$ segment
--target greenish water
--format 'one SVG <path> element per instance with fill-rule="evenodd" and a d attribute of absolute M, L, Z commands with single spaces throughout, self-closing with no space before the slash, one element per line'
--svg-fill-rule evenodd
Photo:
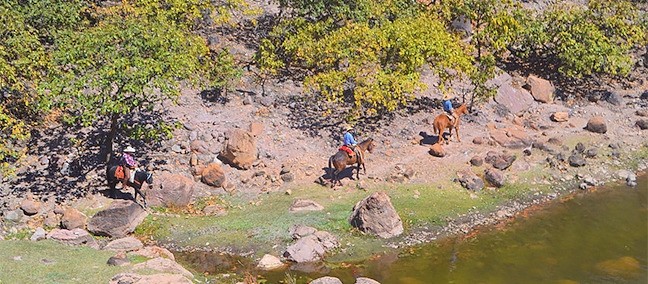
<path fill-rule="evenodd" d="M 311 279 L 326 275 L 338 277 L 345 283 L 354 283 L 355 277 L 370 277 L 384 284 L 397 283 L 560 283 L 648 283 L 648 176 L 644 175 L 635 189 L 624 186 L 600 189 L 596 192 L 576 195 L 571 199 L 555 202 L 501 227 L 484 229 L 471 237 L 459 237 L 449 238 L 414 248 L 383 254 L 359 264 L 329 265 L 320 268 L 315 272 L 306 273 L 293 269 L 263 274 L 258 277 L 270 283 L 281 283 L 288 273 L 300 283 L 307 283 Z"/>

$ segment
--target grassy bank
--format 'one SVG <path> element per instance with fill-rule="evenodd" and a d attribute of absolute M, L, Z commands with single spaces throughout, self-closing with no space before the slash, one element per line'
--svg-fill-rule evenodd
<path fill-rule="evenodd" d="M 15 283 L 106 283 L 116 274 L 123 272 L 128 268 L 109 266 L 105 262 L 115 253 L 111 251 L 100 251 L 87 247 L 78 247 L 68 246 L 49 240 L 34 242 L 26 240 L 6 240 L 0 242 L 0 283 L 6 284 Z"/>

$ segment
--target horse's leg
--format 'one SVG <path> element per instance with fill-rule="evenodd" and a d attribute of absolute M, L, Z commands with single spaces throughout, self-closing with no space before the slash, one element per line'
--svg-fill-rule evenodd
<path fill-rule="evenodd" d="M 144 203 L 144 205 L 143 207 L 145 208 L 147 207 L 146 198 L 144 194 L 140 189 L 141 189 L 141 185 L 139 186 L 135 186 L 134 189 L 135 191 L 134 196 L 134 200 L 137 204 L 137 196 L 138 194 L 143 197 L 142 198 Z"/>
<path fill-rule="evenodd" d="M 449 145 L 450 139 L 451 141 L 452 133 L 452 129 L 454 128 L 450 127 L 449 128 L 449 135 L 448 139 L 445 139 L 446 145 Z"/>
<path fill-rule="evenodd" d="M 356 179 L 360 180 L 359 179 L 359 176 L 361 168 L 361 164 L 358 160 L 357 167 Z"/>
<path fill-rule="evenodd" d="M 458 142 L 461 142 L 458 130 L 458 126 L 453 127 L 455 128 L 455 132 L 457 137 Z"/>

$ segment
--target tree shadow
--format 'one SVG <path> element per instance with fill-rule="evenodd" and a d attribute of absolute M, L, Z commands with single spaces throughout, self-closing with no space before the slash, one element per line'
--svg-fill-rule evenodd
<path fill-rule="evenodd" d="M 200 96 L 201 98 L 204 102 L 217 103 L 223 105 L 230 101 L 229 100 L 225 95 L 222 89 L 207 89 L 209 90 L 204 90 L 200 92 Z"/>

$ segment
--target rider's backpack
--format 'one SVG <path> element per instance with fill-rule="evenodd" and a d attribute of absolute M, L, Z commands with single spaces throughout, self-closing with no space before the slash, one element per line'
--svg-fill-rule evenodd
<path fill-rule="evenodd" d="M 119 180 L 123 180 L 125 177 L 124 169 L 123 166 L 118 166 L 115 171 L 115 178 L 117 178 Z"/>

